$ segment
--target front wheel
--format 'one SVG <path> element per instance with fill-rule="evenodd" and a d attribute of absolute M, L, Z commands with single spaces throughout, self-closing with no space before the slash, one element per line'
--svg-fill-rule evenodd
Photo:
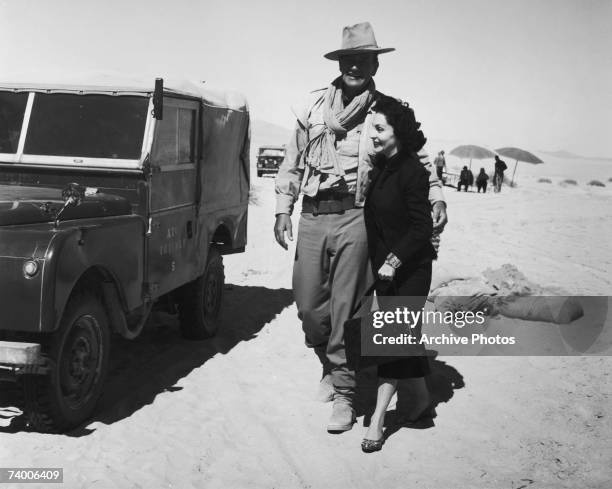
<path fill-rule="evenodd" d="M 77 426 L 90 417 L 101 394 L 108 368 L 110 336 L 106 314 L 99 300 L 92 294 L 81 294 L 71 299 L 63 316 L 60 327 L 42 346 L 50 367 L 47 375 L 24 375 L 23 381 L 24 393 L 24 415 L 29 426 L 37 430 L 47 432 L 62 432 Z"/>
<path fill-rule="evenodd" d="M 218 329 L 218 317 L 221 304 L 224 286 L 224 270 L 222 258 L 218 250 L 214 248 L 210 249 L 204 274 L 192 282 L 184 286 L 179 301 L 179 316 L 182 335 L 186 338 L 198 340 L 213 337 Z"/>

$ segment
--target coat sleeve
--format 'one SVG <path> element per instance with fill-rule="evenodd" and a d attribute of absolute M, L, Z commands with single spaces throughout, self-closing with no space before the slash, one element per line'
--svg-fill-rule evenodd
<path fill-rule="evenodd" d="M 390 251 L 401 260 L 403 264 L 410 262 L 411 258 L 425 246 L 431 239 L 433 228 L 431 213 L 431 207 L 428 199 L 428 195 L 430 191 L 430 177 L 427 171 L 423 168 L 417 166 L 411 174 L 402 175 L 401 189 L 404 202 L 406 209 L 406 219 L 411 224 L 406 233 L 392 246 Z"/>
<path fill-rule="evenodd" d="M 299 168 L 300 159 L 308 143 L 308 118 L 310 112 L 316 104 L 321 104 L 327 89 L 323 88 L 313 91 L 303 100 L 291 108 L 296 118 L 295 128 L 287 145 L 285 157 L 279 169 L 275 183 L 276 201 L 276 209 L 275 214 L 292 214 L 295 201 L 298 199 L 304 177 L 304 170 Z"/>
<path fill-rule="evenodd" d="M 276 215 L 281 214 L 292 214 L 295 202 L 298 198 L 304 174 L 303 170 L 299 168 L 299 162 L 307 141 L 306 130 L 302 123 L 298 120 L 294 131 L 287 145 L 285 157 L 280 167 L 275 181 L 276 203 Z"/>
<path fill-rule="evenodd" d="M 429 173 L 429 201 L 432 206 L 437 201 L 445 202 L 441 181 L 438 179 L 437 174 L 431 161 L 429 154 L 426 151 L 422 150 L 418 152 L 418 158 L 425 168 Z"/>

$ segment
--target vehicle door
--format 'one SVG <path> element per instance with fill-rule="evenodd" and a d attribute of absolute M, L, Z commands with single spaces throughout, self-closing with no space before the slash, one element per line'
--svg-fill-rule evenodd
<path fill-rule="evenodd" d="M 198 100 L 174 98 L 164 96 L 163 119 L 156 121 L 154 138 L 151 150 L 151 167 L 149 201 L 150 217 L 150 230 L 148 252 L 148 272 L 149 292 L 155 297 L 164 294 L 193 279 L 194 269 L 192 261 L 195 254 L 196 218 L 196 174 L 198 125 L 200 105 Z"/>

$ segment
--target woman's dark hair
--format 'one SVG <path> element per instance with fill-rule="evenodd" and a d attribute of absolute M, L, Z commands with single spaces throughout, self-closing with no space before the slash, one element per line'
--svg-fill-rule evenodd
<path fill-rule="evenodd" d="M 414 113 L 407 103 L 402 102 L 397 99 L 384 95 L 380 95 L 372 109 L 373 111 L 384 115 L 389 125 L 393 127 L 394 133 L 400 145 L 400 150 L 417 152 L 422 149 L 427 140 L 420 129 L 421 124 L 416 121 Z"/>

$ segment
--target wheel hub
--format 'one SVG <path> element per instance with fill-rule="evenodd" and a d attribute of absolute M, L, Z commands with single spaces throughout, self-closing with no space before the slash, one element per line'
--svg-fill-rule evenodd
<path fill-rule="evenodd" d="M 98 333 L 97 320 L 91 316 L 81 316 L 75 322 L 66 344 L 65 354 L 60 361 L 60 383 L 63 396 L 70 405 L 77 407 L 87 401 L 96 378 L 101 358 L 101 339 Z"/>
<path fill-rule="evenodd" d="M 77 383 L 82 383 L 85 378 L 91 371 L 90 366 L 92 355 L 91 347 L 89 341 L 85 338 L 81 337 L 77 341 L 71 352 L 70 370 L 70 374 Z"/>

